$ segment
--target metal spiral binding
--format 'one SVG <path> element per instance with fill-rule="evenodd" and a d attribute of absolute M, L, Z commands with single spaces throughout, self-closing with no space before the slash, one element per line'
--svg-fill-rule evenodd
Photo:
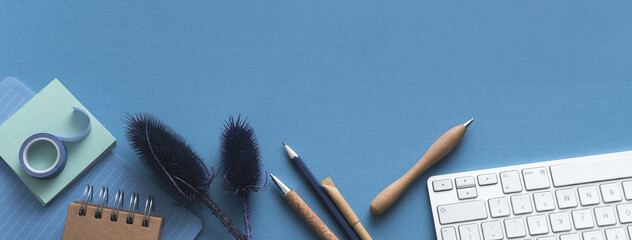
<path fill-rule="evenodd" d="M 139 198 L 139 194 L 137 193 L 133 193 L 130 199 L 126 221 L 127 224 L 133 224 L 134 220 L 134 217 L 139 205 L 138 198 Z"/>
<path fill-rule="evenodd" d="M 100 219 L 102 218 L 103 208 L 104 206 L 108 205 L 109 201 L 109 189 L 106 187 L 101 187 L 99 194 L 99 197 L 97 201 L 97 205 L 95 214 L 95 218 Z"/>
<path fill-rule="evenodd" d="M 81 199 L 81 203 L 80 207 L 79 212 L 78 211 L 79 216 L 85 216 L 86 214 L 88 203 L 92 203 L 92 192 L 93 186 L 88 184 L 84 190 L 84 191 L 83 195 Z M 85 205 L 85 209 L 84 207 Z"/>
<path fill-rule="evenodd" d="M 143 217 L 142 224 L 140 224 L 144 227 L 149 227 L 150 218 L 151 216 L 154 212 L 154 206 L 153 204 L 154 200 L 154 196 L 150 195 L 148 195 L 148 197 L 146 201 L 145 208 L 143 212 Z"/>
<path fill-rule="evenodd" d="M 116 221 L 118 220 L 118 216 L 119 210 L 123 208 L 124 198 L 124 191 L 122 190 L 118 190 L 115 196 L 115 198 L 112 212 L 110 218 L 111 221 Z"/>
<path fill-rule="evenodd" d="M 109 204 L 109 187 L 101 187 L 96 205 L 96 211 L 94 217 L 97 219 L 102 219 L 104 210 Z M 109 219 L 115 222 L 119 220 L 119 211 L 124 210 L 124 191 L 119 189 L 116 194 Z M 127 224 L 134 224 L 134 218 L 136 213 L 139 213 L 139 193 L 132 193 L 127 210 L 127 215 L 125 219 Z M 143 211 L 143 217 L 141 223 L 141 227 L 149 227 L 151 217 L 154 213 L 155 209 L 154 201 L 155 197 L 149 194 L 145 202 L 145 207 Z M 93 186 L 88 184 L 85 189 L 80 202 L 79 216 L 86 216 L 88 205 L 92 204 L 93 192 Z"/>

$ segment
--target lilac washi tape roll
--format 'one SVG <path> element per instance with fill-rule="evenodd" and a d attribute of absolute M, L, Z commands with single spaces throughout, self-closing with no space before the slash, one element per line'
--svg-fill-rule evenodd
<path fill-rule="evenodd" d="M 67 159 L 67 153 L 63 142 L 76 142 L 85 138 L 90 132 L 92 128 L 89 115 L 82 109 L 73 106 L 73 109 L 88 118 L 88 126 L 79 135 L 72 137 L 65 137 L 57 136 L 47 133 L 38 133 L 31 136 L 25 140 L 20 149 L 19 158 L 21 167 L 26 173 L 35 178 L 46 179 L 57 176 L 65 167 Z M 28 155 L 32 147 L 37 143 L 40 143 L 45 142 L 51 143 L 55 147 L 57 154 L 55 161 L 50 167 L 42 170 L 35 169 L 30 165 Z"/>

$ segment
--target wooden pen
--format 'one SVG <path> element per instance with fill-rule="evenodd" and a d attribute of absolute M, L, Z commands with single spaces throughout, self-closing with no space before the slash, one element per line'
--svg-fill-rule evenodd
<path fill-rule="evenodd" d="M 269 174 L 274 182 L 279 188 L 284 197 L 287 202 L 296 212 L 312 229 L 321 239 L 326 240 L 339 240 L 335 235 L 326 225 L 311 209 L 298 195 L 297 193 L 282 182 L 275 176 L 271 173 Z"/>
<path fill-rule="evenodd" d="M 291 161 L 295 163 L 296 166 L 302 175 L 309 183 L 312 188 L 320 199 L 325 205 L 336 221 L 342 229 L 346 236 L 351 240 L 360 240 L 359 236 L 355 232 L 331 199 L 330 199 L 312 173 L 298 154 L 293 150 L 284 142 L 282 142 L 286 150 Z"/>
<path fill-rule="evenodd" d="M 398 199 L 413 181 L 429 168 L 443 158 L 454 149 L 464 135 L 468 127 L 473 122 L 473 118 L 463 124 L 460 124 L 454 127 L 445 133 L 438 139 L 436 140 L 422 157 L 409 171 L 396 181 L 380 192 L 373 200 L 370 205 L 370 212 L 374 215 L 380 215 L 390 208 Z"/>
<path fill-rule="evenodd" d="M 331 178 L 327 178 L 321 181 L 322 187 L 329 196 L 356 233 L 361 240 L 372 240 L 372 238 L 362 224 L 360 220 L 351 207 L 344 198 L 338 189 L 333 182 Z"/>

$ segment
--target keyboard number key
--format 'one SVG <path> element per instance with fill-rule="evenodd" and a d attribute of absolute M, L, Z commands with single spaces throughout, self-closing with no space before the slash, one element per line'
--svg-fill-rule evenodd
<path fill-rule="evenodd" d="M 518 215 L 521 214 L 531 213 L 532 211 L 531 200 L 529 195 L 517 195 L 511 197 L 511 201 L 513 209 L 514 214 Z"/>
<path fill-rule="evenodd" d="M 434 191 L 437 192 L 451 190 L 452 188 L 452 181 L 449 179 L 444 179 L 440 180 L 436 180 L 432 182 L 433 188 Z"/>
<path fill-rule="evenodd" d="M 456 231 L 454 227 L 449 227 L 445 228 L 442 228 L 441 230 L 442 236 L 442 240 L 457 240 Z"/>
<path fill-rule="evenodd" d="M 493 218 L 509 216 L 510 214 L 510 210 L 508 200 L 505 198 L 495 198 L 493 199 L 489 199 L 488 201 L 489 205 L 490 213 Z"/>
<path fill-rule="evenodd" d="M 468 225 L 463 225 L 458 227 L 461 240 L 480 240 L 480 233 L 477 224 L 470 224 Z"/>
<path fill-rule="evenodd" d="M 482 223 L 482 228 L 483 236 L 485 240 L 499 240 L 503 239 L 503 235 L 501 227 L 501 223 L 498 221 L 494 221 L 490 222 L 486 222 Z"/>
<path fill-rule="evenodd" d="M 599 204 L 600 200 L 598 194 L 599 194 L 597 190 L 596 186 L 590 186 L 586 187 L 582 187 L 578 188 L 578 192 L 580 201 L 581 206 L 586 206 Z"/>
<path fill-rule="evenodd" d="M 539 167 L 537 168 L 524 169 L 522 172 L 526 190 L 531 190 L 546 189 L 550 187 L 549 178 L 546 167 Z"/>
<path fill-rule="evenodd" d="M 504 223 L 507 237 L 510 238 L 521 238 L 526 236 L 526 231 L 524 223 L 524 220 L 521 218 L 515 218 L 511 219 L 508 219 L 504 220 Z"/>
<path fill-rule="evenodd" d="M 484 186 L 497 184 L 498 180 L 497 179 L 496 174 L 492 173 L 488 174 L 477 175 L 478 180 L 478 184 L 481 186 Z"/>
<path fill-rule="evenodd" d="M 520 175 L 518 171 L 508 171 L 506 172 L 501 172 L 500 175 L 501 182 L 504 194 L 505 193 L 513 193 L 520 192 L 522 191 L 522 187 L 520 179 Z"/>
<path fill-rule="evenodd" d="M 549 211 L 555 209 L 555 205 L 553 197 L 553 194 L 550 192 L 543 192 L 539 193 L 535 193 L 533 194 L 535 209 L 536 207 L 536 211 L 540 212 L 545 211 Z"/>
<path fill-rule="evenodd" d="M 632 222 L 632 203 L 627 203 L 629 204 L 622 204 L 617 206 L 617 210 L 619 218 L 619 222 L 623 224 Z"/>
<path fill-rule="evenodd" d="M 603 201 L 606 203 L 617 202 L 622 200 L 622 197 L 620 191 L 619 184 L 615 183 L 610 183 L 612 184 L 604 184 L 600 185 Z"/>
<path fill-rule="evenodd" d="M 527 217 L 527 223 L 530 235 L 536 235 L 545 234 L 549 232 L 548 226 L 545 215 L 539 215 L 537 216 L 533 216 Z"/>
<path fill-rule="evenodd" d="M 574 189 L 563 189 L 565 190 L 560 190 L 556 191 L 556 196 L 559 209 L 572 208 L 577 206 L 577 201 Z"/>

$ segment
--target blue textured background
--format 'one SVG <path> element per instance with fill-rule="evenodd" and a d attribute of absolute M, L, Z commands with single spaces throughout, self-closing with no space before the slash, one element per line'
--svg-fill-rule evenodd
<path fill-rule="evenodd" d="M 340 237 L 342 232 L 285 155 L 280 141 L 286 141 L 303 157 L 318 179 L 332 178 L 375 239 L 430 239 L 434 237 L 425 181 L 431 175 L 632 149 L 632 1 L 560 1 L 461 2 L 373 1 L 212 3 L 208 1 L 165 3 L 151 1 L 86 3 L 82 1 L 28 3 L 17 1 L 0 3 L 0 76 L 15 76 L 37 91 L 54 78 L 59 78 L 120 141 L 115 152 L 141 169 L 126 140 L 122 120 L 125 112 L 151 112 L 180 132 L 209 163 L 217 164 L 220 128 L 229 115 L 242 114 L 248 116 L 258 135 L 265 167 L 293 187 Z M 477 117 L 458 149 L 420 178 L 388 213 L 373 218 L 367 209 L 374 196 L 411 167 L 440 134 L 471 117 Z M 274 186 L 251 196 L 253 229 L 255 239 L 281 239 L 314 238 L 314 234 L 285 203 Z M 205 222 L 200 239 L 232 239 L 207 209 L 197 204 L 190 206 Z M 212 191 L 234 220 L 241 223 L 239 207 L 216 181 Z"/>

